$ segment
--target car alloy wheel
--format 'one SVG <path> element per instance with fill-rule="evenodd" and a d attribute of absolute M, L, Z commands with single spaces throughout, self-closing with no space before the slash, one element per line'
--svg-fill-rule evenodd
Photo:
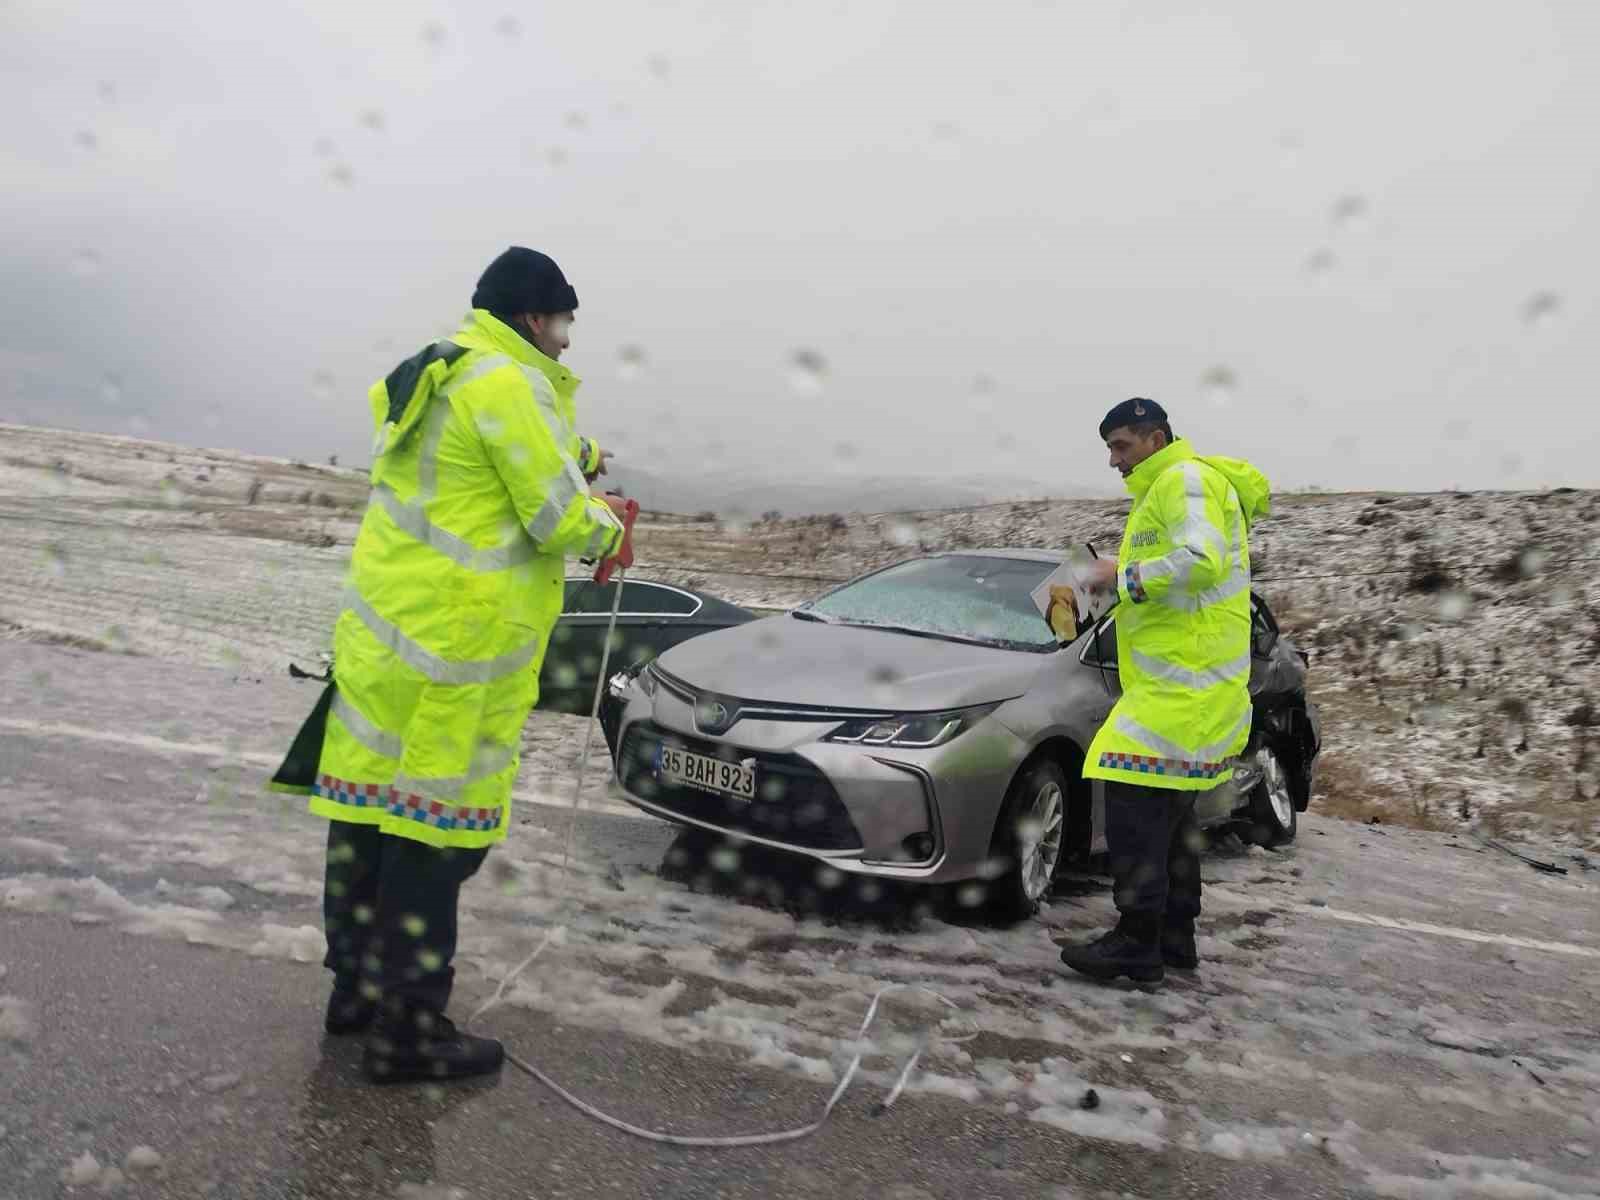
<path fill-rule="evenodd" d="M 1291 828 L 1294 822 L 1293 801 L 1286 771 L 1276 753 L 1269 746 L 1263 746 L 1256 752 L 1255 759 L 1262 772 L 1262 785 L 1266 790 L 1268 802 L 1274 815 L 1285 830 Z"/>
<path fill-rule="evenodd" d="M 1028 899 L 1035 901 L 1041 900 L 1051 887 L 1060 853 L 1064 824 L 1064 800 L 1060 786 L 1054 780 L 1047 780 L 1039 787 L 1025 823 L 1023 871 L 1023 887 Z"/>
<path fill-rule="evenodd" d="M 1297 813 L 1291 781 L 1281 753 L 1272 743 L 1263 743 L 1247 753 L 1244 776 L 1253 778 L 1249 792 L 1249 815 L 1242 836 L 1260 845 L 1274 847 L 1293 841 L 1297 831 Z"/>

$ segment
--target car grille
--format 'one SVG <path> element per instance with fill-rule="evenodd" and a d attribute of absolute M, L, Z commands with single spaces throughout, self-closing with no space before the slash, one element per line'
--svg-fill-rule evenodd
<path fill-rule="evenodd" d="M 650 722 L 637 722 L 628 729 L 617 765 L 623 787 L 641 798 L 681 816 L 730 830 L 810 849 L 849 850 L 862 848 L 862 838 L 828 778 L 807 760 L 795 755 L 756 754 L 757 799 L 746 802 L 690 788 L 669 785 L 655 777 L 653 767 L 656 749 L 664 742 L 707 757 L 730 758 L 730 747 L 666 731 Z"/>

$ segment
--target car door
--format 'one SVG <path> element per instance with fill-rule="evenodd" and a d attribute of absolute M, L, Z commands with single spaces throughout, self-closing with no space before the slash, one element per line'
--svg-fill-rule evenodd
<path fill-rule="evenodd" d="M 551 647 L 541 679 L 542 707 L 586 714 L 590 711 L 604 656 L 606 630 L 610 624 L 613 604 L 617 602 L 616 583 L 600 585 L 588 579 L 567 579 L 564 612 L 552 636 Z M 704 630 L 694 619 L 705 603 L 693 592 L 656 582 L 624 580 L 606 672 L 612 674 L 648 661 L 684 639 Z"/>
<path fill-rule="evenodd" d="M 539 708 L 576 713 L 588 713 L 585 698 L 592 699 L 606 625 L 609 617 L 609 590 L 605 596 L 607 608 L 600 611 L 601 589 L 588 578 L 570 578 L 565 581 L 563 611 L 552 633 L 541 671 Z"/>

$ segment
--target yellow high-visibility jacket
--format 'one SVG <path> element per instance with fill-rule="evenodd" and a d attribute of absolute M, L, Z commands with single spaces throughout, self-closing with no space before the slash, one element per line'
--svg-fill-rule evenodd
<path fill-rule="evenodd" d="M 1091 744 L 1085 760 L 1084 776 L 1170 789 L 1206 790 L 1226 781 L 1233 772 L 1227 761 L 1244 749 L 1250 730 L 1250 563 L 1247 533 L 1252 522 L 1269 511 L 1270 484 L 1262 473 L 1242 460 L 1198 456 L 1181 438 L 1141 463 L 1125 480 L 1134 498 L 1118 557 L 1117 647 L 1122 695 Z"/>
<path fill-rule="evenodd" d="M 335 684 L 309 810 L 332 819 L 379 825 L 383 831 L 442 847 L 477 848 L 505 838 L 523 725 L 537 697 L 540 666 L 562 607 L 566 556 L 600 559 L 618 550 L 623 528 L 602 499 L 591 495 L 583 475 L 599 464 L 599 448 L 574 432 L 576 377 L 484 310 L 474 310 L 457 333 L 404 362 L 369 392 L 376 431 L 370 501 L 357 539 L 334 637 Z"/>

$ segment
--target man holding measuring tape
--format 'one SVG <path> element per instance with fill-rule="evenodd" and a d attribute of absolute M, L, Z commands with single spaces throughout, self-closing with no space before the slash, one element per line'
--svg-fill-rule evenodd
<path fill-rule="evenodd" d="M 575 431 L 575 377 L 561 365 L 578 299 L 552 258 L 513 246 L 484 271 L 461 329 L 402 363 L 369 392 L 375 431 L 371 499 L 355 545 L 334 643 L 334 685 L 328 690 L 320 756 L 309 791 L 311 812 L 330 818 L 324 905 L 328 966 L 336 977 L 324 1027 L 332 1034 L 371 1030 L 363 1066 L 373 1081 L 440 1080 L 493 1072 L 505 1058 L 500 1042 L 459 1032 L 444 1013 L 452 989 L 458 891 L 507 832 L 523 724 L 537 699 L 541 663 L 563 604 L 566 557 L 599 562 L 598 579 L 632 563 L 631 528 L 638 506 L 613 495 L 593 496 L 588 485 L 606 469 L 607 453 Z"/>

